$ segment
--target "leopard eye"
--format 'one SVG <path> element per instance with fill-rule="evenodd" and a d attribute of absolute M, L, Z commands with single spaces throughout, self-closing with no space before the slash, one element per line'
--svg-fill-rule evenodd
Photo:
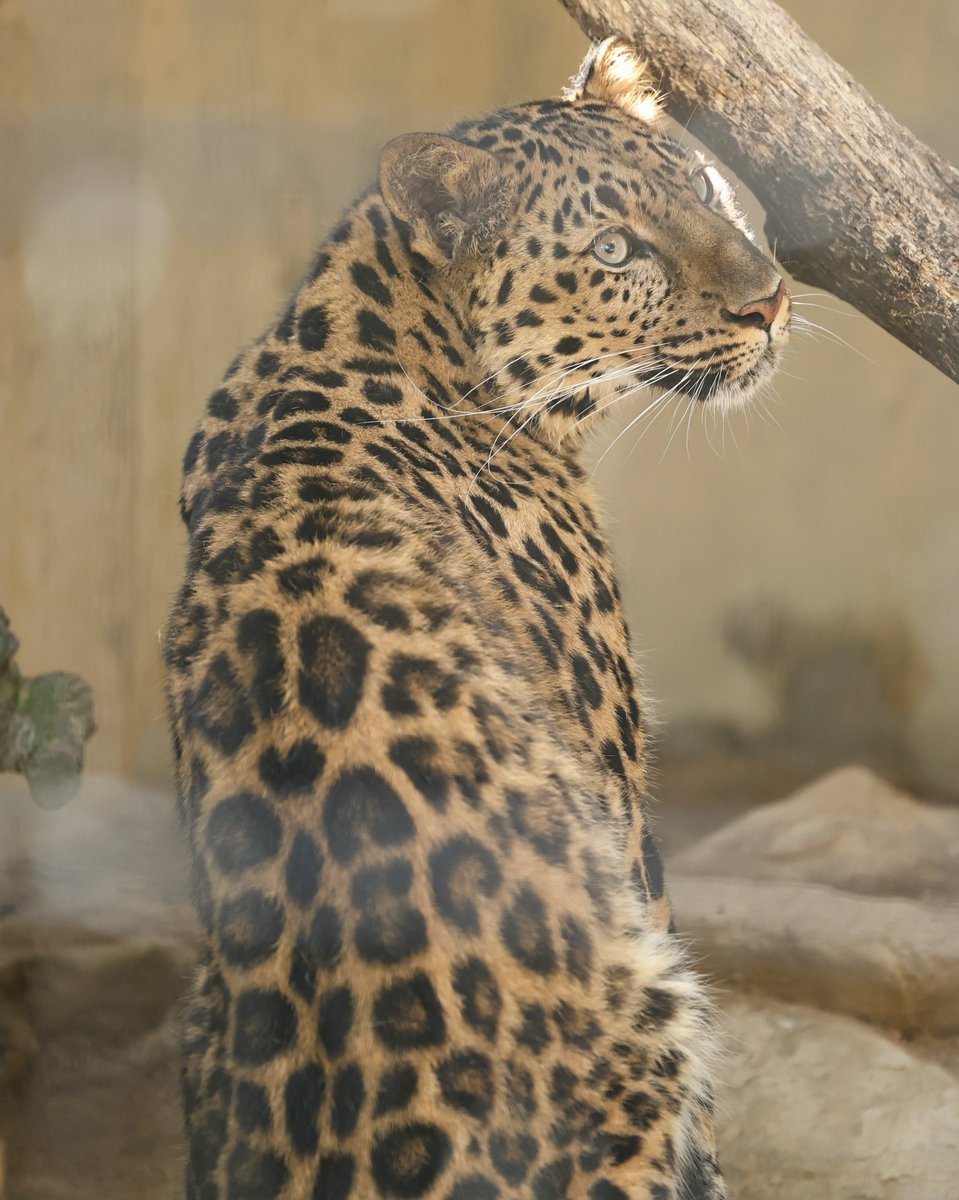
<path fill-rule="evenodd" d="M 633 256 L 634 242 L 628 231 L 621 229 L 610 229 L 598 235 L 592 243 L 592 250 L 595 256 L 604 264 L 610 266 L 621 266 Z"/>
<path fill-rule="evenodd" d="M 715 197 L 716 191 L 708 168 L 702 167 L 691 173 L 690 180 L 693 188 L 701 202 L 706 205 L 710 205 Z"/>

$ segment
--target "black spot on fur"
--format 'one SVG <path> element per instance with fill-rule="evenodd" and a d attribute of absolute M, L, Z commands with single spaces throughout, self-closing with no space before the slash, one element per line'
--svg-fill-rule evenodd
<path fill-rule="evenodd" d="M 351 1135 L 354 1131 L 365 1100 L 365 1086 L 362 1072 L 358 1064 L 350 1063 L 343 1067 L 337 1074 L 333 1084 L 332 1099 L 331 1126 L 336 1136 L 342 1139 Z"/>
<path fill-rule="evenodd" d="M 289 986 L 305 1000 L 312 1001 L 315 994 L 317 971 L 317 963 L 306 934 L 299 934 L 293 948 L 289 973 Z"/>
<path fill-rule="evenodd" d="M 282 834 L 281 824 L 271 807 L 261 798 L 251 793 L 241 792 L 226 798 L 218 803 L 211 814 L 207 828 L 206 839 L 218 867 L 226 874 L 237 874 L 273 857 L 278 853 Z"/>
<path fill-rule="evenodd" d="M 331 969 L 338 963 L 342 950 L 343 937 L 341 920 L 336 909 L 330 905 L 321 905 L 315 912 L 310 928 L 309 945 L 311 955 L 316 964 L 323 969 Z"/>
<path fill-rule="evenodd" d="M 467 835 L 460 835 L 449 840 L 430 855 L 430 875 L 433 892 L 438 911 L 445 920 L 467 933 L 475 935 L 481 931 L 477 902 L 495 895 L 502 883 L 502 875 L 495 857 L 489 849 L 476 839 Z"/>
<path fill-rule="evenodd" d="M 658 1118 L 660 1114 L 660 1107 L 656 1100 L 648 1093 L 643 1091 L 638 1091 L 629 1095 L 623 1103 L 623 1109 L 633 1127 L 641 1131 L 648 1129 Z"/>
<path fill-rule="evenodd" d="M 232 1054 L 237 1062 L 246 1065 L 261 1066 L 284 1054 L 292 1048 L 297 1034 L 297 1019 L 295 1010 L 283 993 L 276 989 L 252 989 L 240 994 L 236 1003 Z"/>
<path fill-rule="evenodd" d="M 471 1028 L 481 1033 L 491 1042 L 495 1042 L 503 1000 L 495 978 L 487 965 L 480 958 L 472 957 L 456 964 L 453 975 L 453 986 L 460 999 L 463 1018 Z"/>
<path fill-rule="evenodd" d="M 323 575 L 329 570 L 329 562 L 319 554 L 308 559 L 280 569 L 277 574 L 277 581 L 282 591 L 296 600 L 315 592 Z"/>
<path fill-rule="evenodd" d="M 411 1064 L 403 1063 L 390 1070 L 382 1077 L 378 1088 L 374 1116 L 380 1116 L 388 1112 L 406 1108 L 415 1094 L 418 1086 L 418 1078 L 416 1070 Z"/>
<path fill-rule="evenodd" d="M 313 838 L 301 829 L 296 835 L 287 858 L 285 877 L 287 892 L 292 902 L 301 909 L 307 909 L 315 900 L 319 885 L 323 862 L 322 856 Z"/>
<path fill-rule="evenodd" d="M 276 327 L 276 337 L 282 342 L 287 343 L 291 340 L 295 326 L 296 314 L 296 309 L 295 300 L 287 306 Z"/>
<path fill-rule="evenodd" d="M 402 403 L 403 395 L 401 389 L 394 384 L 377 378 L 367 378 L 364 382 L 362 388 L 363 395 L 370 404 L 384 405 L 390 407 Z"/>
<path fill-rule="evenodd" d="M 582 924 L 572 916 L 568 915 L 562 919 L 560 933 L 564 944 L 566 968 L 572 976 L 587 985 L 591 977 L 593 962 L 593 951 L 590 938 Z"/>
<path fill-rule="evenodd" d="M 647 826 L 644 831 L 642 842 L 642 855 L 649 886 L 650 897 L 654 900 L 661 898 L 665 891 L 663 868 L 657 841 L 651 829 Z"/>
<path fill-rule="evenodd" d="M 529 842 L 543 859 L 553 865 L 563 866 L 567 860 L 569 836 L 566 819 L 562 812 L 566 806 L 560 803 L 561 798 L 551 790 L 543 790 L 531 796 L 515 791 L 509 792 L 506 799 L 511 824 L 516 833 Z"/>
<path fill-rule="evenodd" d="M 382 689 L 382 698 L 385 709 L 392 715 L 418 715 L 421 711 L 420 698 L 429 699 L 440 711 L 446 711 L 455 703 L 459 693 L 459 683 L 456 676 L 445 670 L 435 661 L 426 657 L 397 654 L 391 659 L 388 678 Z"/>
<path fill-rule="evenodd" d="M 343 772 L 331 788 L 324 803 L 323 820 L 330 852 L 339 863 L 349 862 L 361 849 L 364 834 L 380 847 L 401 845 L 415 834 L 415 826 L 404 803 L 383 777 L 371 767 L 361 767 Z"/>
<path fill-rule="evenodd" d="M 600 1179 L 591 1186 L 589 1193 L 590 1200 L 629 1200 L 628 1194 L 619 1187 L 604 1179 Z"/>
<path fill-rule="evenodd" d="M 542 304 L 547 304 L 555 302 L 558 298 L 557 294 L 537 284 L 530 289 L 530 297 L 534 302 Z"/>
<path fill-rule="evenodd" d="M 573 1163 L 570 1157 L 565 1156 L 549 1163 L 540 1169 L 533 1178 L 532 1187 L 533 1200 L 565 1200 L 573 1174 Z"/>
<path fill-rule="evenodd" d="M 296 1154 L 305 1155 L 315 1154 L 318 1146 L 320 1112 L 326 1091 L 326 1074 L 321 1064 L 309 1063 L 289 1077 L 284 1092 L 284 1100 L 287 1131 L 291 1146 Z"/>
<path fill-rule="evenodd" d="M 258 767 L 261 780 L 276 794 L 284 798 L 304 793 L 311 790 L 324 769 L 326 758 L 315 742 L 308 738 L 301 738 L 284 753 L 276 746 L 269 747 L 260 757 Z"/>
<path fill-rule="evenodd" d="M 660 1027 L 674 1016 L 676 1009 L 676 1000 L 670 993 L 661 988 L 650 986 L 645 989 L 643 1001 L 636 1023 L 637 1029 L 655 1029 Z"/>
<path fill-rule="evenodd" d="M 409 629 L 409 618 L 405 610 L 396 600 L 397 589 L 402 586 L 402 578 L 392 573 L 375 570 L 367 570 L 358 574 L 346 593 L 347 603 L 356 610 L 364 613 L 377 624 L 386 629 Z"/>
<path fill-rule="evenodd" d="M 246 701 L 243 689 L 226 655 L 222 653 L 214 659 L 201 683 L 187 703 L 193 724 L 212 746 L 228 757 L 234 755 L 254 730 L 253 715 Z"/>
<path fill-rule="evenodd" d="M 224 903 L 221 907 L 217 923 L 220 948 L 227 962 L 236 968 L 247 969 L 267 959 L 275 950 L 284 927 L 284 912 L 278 902 L 254 888 Z"/>
<path fill-rule="evenodd" d="M 605 184 L 599 184 L 595 190 L 596 200 L 603 206 L 616 212 L 621 215 L 625 215 L 626 211 L 625 206 L 618 192 L 611 187 Z"/>
<path fill-rule="evenodd" d="M 552 1015 L 564 1043 L 582 1049 L 591 1049 L 602 1031 L 592 1012 L 588 1009 L 576 1006 L 562 1000 L 554 1009 Z"/>
<path fill-rule="evenodd" d="M 357 316 L 357 335 L 360 345 L 379 353 L 389 353 L 396 341 L 395 331 L 374 312 L 364 308 Z"/>
<path fill-rule="evenodd" d="M 304 705 L 326 728 L 344 728 L 350 721 L 362 696 L 370 647 L 366 638 L 349 622 L 336 616 L 317 616 L 300 626 L 299 639 L 301 666 L 298 677 L 299 698 Z"/>
<path fill-rule="evenodd" d="M 288 1170 L 282 1158 L 271 1151 L 261 1151 L 244 1144 L 238 1144 L 231 1153 L 227 1165 L 227 1200 L 266 1200 L 266 1198 L 279 1196 L 288 1178 Z"/>
<path fill-rule="evenodd" d="M 446 1200 L 498 1200 L 500 1193 L 499 1187 L 491 1180 L 481 1175 L 471 1175 L 457 1182 L 449 1194 Z"/>
<path fill-rule="evenodd" d="M 358 261 L 352 263 L 350 269 L 351 278 L 358 288 L 377 303 L 384 307 L 391 307 L 393 302 L 392 294 L 375 269 L 367 264 Z"/>
<path fill-rule="evenodd" d="M 348 1154 L 325 1154 L 321 1157 L 313 1193 L 313 1200 L 346 1200 L 351 1193 L 354 1171 L 354 1159 Z"/>
<path fill-rule="evenodd" d="M 527 885 L 518 894 L 515 901 L 505 913 L 502 922 L 502 936 L 507 948 L 516 960 L 533 972 L 542 975 L 549 975 L 556 969 L 557 961 L 547 921 L 546 910 L 541 898 Z"/>
<path fill-rule="evenodd" d="M 352 1026 L 355 1012 L 355 1002 L 351 990 L 344 986 L 330 990 L 321 998 L 319 1006 L 318 1032 L 320 1040 L 329 1057 L 333 1059 L 340 1057 L 344 1053 Z"/>
<path fill-rule="evenodd" d="M 494 1096 L 492 1064 L 487 1056 L 477 1051 L 465 1050 L 453 1054 L 438 1064 L 436 1072 L 443 1098 L 448 1105 L 473 1117 L 481 1119 L 488 1115 L 492 1107 Z"/>
<path fill-rule="evenodd" d="M 430 980 L 424 972 L 417 972 L 400 981 L 383 989 L 376 998 L 373 1010 L 375 1032 L 384 1045 L 393 1050 L 403 1050 L 443 1045 L 446 1038 L 446 1027 L 443 1009 Z"/>
<path fill-rule="evenodd" d="M 191 1111 L 191 1119 L 189 1127 L 190 1141 L 190 1164 L 196 1175 L 202 1178 L 215 1170 L 226 1139 L 229 1110 L 232 1088 L 231 1079 L 224 1070 L 217 1068 L 212 1071 L 199 1091 L 190 1086 L 188 1078 L 184 1077 L 184 1097 Z"/>
<path fill-rule="evenodd" d="M 574 654 L 572 660 L 573 669 L 578 691 L 584 702 L 593 710 L 597 709 L 601 706 L 603 698 L 602 691 L 599 685 L 587 659 L 583 655 Z"/>
<path fill-rule="evenodd" d="M 280 622 L 278 614 L 262 607 L 244 614 L 239 623 L 237 633 L 237 644 L 239 649 L 252 660 L 254 672 L 252 681 L 251 694 L 261 717 L 267 718 L 281 712 L 285 704 L 284 686 L 285 662 L 280 645 Z"/>
<path fill-rule="evenodd" d="M 395 965 L 426 949 L 427 943 L 426 923 L 422 913 L 405 899 L 412 882 L 412 867 L 406 859 L 393 859 L 382 867 L 372 867 L 360 872 L 353 880 L 352 901 L 361 913 L 355 929 L 356 948 L 363 959 L 385 965 Z"/>
<path fill-rule="evenodd" d="M 489 1148 L 490 1158 L 495 1169 L 507 1182 L 514 1186 L 520 1185 L 525 1179 L 532 1164 L 538 1156 L 539 1148 L 535 1138 L 528 1133 L 517 1131 L 494 1131 L 489 1138 Z"/>
<path fill-rule="evenodd" d="M 183 474 L 188 477 L 195 468 L 201 452 L 205 443 L 205 435 L 202 431 L 198 431 L 191 437 L 184 455 L 182 466 Z"/>
<path fill-rule="evenodd" d="M 328 340 L 331 327 L 330 317 L 325 306 L 319 305 L 307 309 L 300 314 L 298 325 L 298 336 L 301 347 L 307 352 L 317 352 L 323 350 Z"/>
<path fill-rule="evenodd" d="M 283 545 L 275 531 L 269 528 L 258 530 L 251 536 L 247 556 L 247 567 L 254 574 L 259 573 L 268 562 L 283 553 Z"/>
<path fill-rule="evenodd" d="M 276 373 L 280 364 L 280 360 L 279 355 L 271 351 L 263 351 L 258 357 L 255 364 L 255 370 L 257 375 L 261 378 L 268 378 Z"/>
<path fill-rule="evenodd" d="M 431 806 L 441 812 L 447 807 L 450 782 L 448 776 L 433 762 L 437 749 L 435 741 L 429 737 L 415 736 L 395 740 L 390 747 L 390 758 L 406 775 Z"/>
<path fill-rule="evenodd" d="M 225 388 L 220 388 L 211 396 L 207 407 L 210 415 L 219 419 L 227 421 L 233 421 L 238 413 L 238 405 L 236 400 L 229 390 Z"/>
<path fill-rule="evenodd" d="M 537 1056 L 548 1046 L 552 1039 L 547 1020 L 546 1012 L 541 1005 L 535 1003 L 522 1006 L 522 1023 L 516 1031 L 515 1035 L 517 1043 L 527 1047 Z"/>
<path fill-rule="evenodd" d="M 372 1175 L 381 1196 L 406 1200 L 424 1195 L 433 1185 L 448 1163 L 451 1147 L 447 1135 L 435 1125 L 424 1123 L 413 1123 L 394 1128 L 375 1141 L 371 1155 Z"/>
<path fill-rule="evenodd" d="M 274 392 L 277 401 L 272 409 L 272 418 L 274 422 L 281 422 L 296 414 L 315 414 L 327 412 L 331 406 L 330 401 L 322 391 L 309 389 Z M 287 425 L 275 430 L 271 435 L 270 441 L 283 440 L 297 440 L 297 425 Z M 303 422 L 301 427 L 304 432 L 316 428 L 322 429 L 322 423 Z"/>
<path fill-rule="evenodd" d="M 235 1100 L 235 1117 L 237 1125 L 243 1133 L 248 1134 L 259 1131 L 270 1132 L 273 1122 L 269 1098 L 265 1089 L 256 1084 L 241 1080 L 237 1086 Z"/>

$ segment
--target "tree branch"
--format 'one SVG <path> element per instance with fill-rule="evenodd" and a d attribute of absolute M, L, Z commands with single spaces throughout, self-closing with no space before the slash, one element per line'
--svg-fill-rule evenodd
<path fill-rule="evenodd" d="M 617 32 L 630 39 L 649 60 L 651 75 L 664 91 L 666 110 L 722 158 L 753 191 L 766 210 L 766 234 L 778 257 L 794 277 L 840 296 L 959 383 L 959 172 L 900 124 L 799 28 L 773 0 L 561 0 L 583 29 L 595 39 Z"/>

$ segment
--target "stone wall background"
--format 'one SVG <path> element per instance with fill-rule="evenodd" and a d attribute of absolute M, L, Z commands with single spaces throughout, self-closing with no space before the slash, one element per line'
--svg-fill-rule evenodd
<path fill-rule="evenodd" d="M 182 545 L 175 504 L 180 455 L 205 397 L 232 356 L 276 311 L 324 230 L 374 171 L 379 145 L 410 128 L 435 128 L 509 100 L 554 93 L 577 64 L 586 40 L 553 0 L 0 0 L 0 597 L 22 638 L 24 670 L 78 670 L 95 685 L 100 728 L 90 751 L 93 767 L 165 781 L 168 769 L 156 636 L 179 576 Z M 637 647 L 670 737 L 684 746 L 729 745 L 808 757 L 816 766 L 857 758 L 930 789 L 956 790 L 959 748 L 954 732 L 959 702 L 959 399 L 955 387 L 876 328 L 827 297 L 807 311 L 857 348 L 800 340 L 768 406 L 776 423 L 757 414 L 704 430 L 697 418 L 671 441 L 665 416 L 633 450 L 635 431 L 617 442 L 597 469 Z M 959 8 L 950 0 L 877 5 L 874 0 L 787 0 L 786 8 L 901 119 L 953 160 L 959 158 L 955 61 L 959 38 Z M 600 435 L 596 460 L 633 412 Z"/>

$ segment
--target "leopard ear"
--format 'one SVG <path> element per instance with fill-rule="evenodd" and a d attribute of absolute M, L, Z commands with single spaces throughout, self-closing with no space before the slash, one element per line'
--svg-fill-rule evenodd
<path fill-rule="evenodd" d="M 380 158 L 380 190 L 391 214 L 412 227 L 414 249 L 440 265 L 462 256 L 479 254 L 496 242 L 515 206 L 516 185 L 499 160 L 488 151 L 437 134 L 409 134 L 397 138 L 385 145 Z"/>
<path fill-rule="evenodd" d="M 592 45 L 578 71 L 563 91 L 562 98 L 568 101 L 596 99 L 618 107 L 639 121 L 651 124 L 662 114 L 660 95 L 649 77 L 648 66 L 631 44 L 621 37 L 613 36 Z"/>

